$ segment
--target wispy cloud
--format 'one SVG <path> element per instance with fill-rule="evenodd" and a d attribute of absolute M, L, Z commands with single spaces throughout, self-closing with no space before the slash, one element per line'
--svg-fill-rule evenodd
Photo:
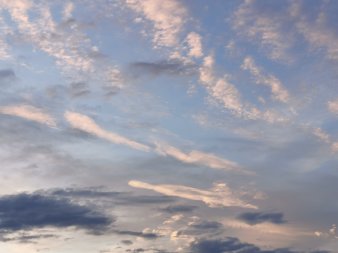
<path fill-rule="evenodd" d="M 253 58 L 249 56 L 247 56 L 244 60 L 242 65 L 241 68 L 245 70 L 247 70 L 252 74 L 255 79 L 255 83 L 268 86 L 271 90 L 273 97 L 273 99 L 286 103 L 289 99 L 289 95 L 288 91 L 284 88 L 280 80 L 273 75 L 271 74 L 264 73 L 262 69 L 258 66 L 256 64 Z"/>
<path fill-rule="evenodd" d="M 338 100 L 331 100 L 333 101 L 329 101 L 327 105 L 328 106 L 328 110 L 332 113 L 338 115 Z"/>
<path fill-rule="evenodd" d="M 197 150 L 193 150 L 187 153 L 184 152 L 177 148 L 164 143 L 157 142 L 156 144 L 155 152 L 161 155 L 168 156 L 172 157 L 184 163 L 201 165 L 203 166 L 207 166 L 214 169 L 218 169 L 226 171 L 232 171 L 241 173 L 246 174 L 253 174 L 247 171 L 236 163 L 219 157 L 213 154 L 209 153 L 202 152 Z"/>
<path fill-rule="evenodd" d="M 201 35 L 195 32 L 190 32 L 187 36 L 186 40 L 188 45 L 189 49 L 188 55 L 192 57 L 198 58 L 203 56 L 202 42 L 202 38 Z"/>
<path fill-rule="evenodd" d="M 153 24 L 154 30 L 152 34 L 153 38 L 153 42 L 155 47 L 170 47 L 177 46 L 179 39 L 179 34 L 181 31 L 184 24 L 187 13 L 185 8 L 181 2 L 175 0 L 169 1 L 145 0 L 126 0 L 126 5 L 140 15 L 140 17 L 145 19 Z"/>
<path fill-rule="evenodd" d="M 151 184 L 139 181 L 131 180 L 128 184 L 133 187 L 143 189 L 150 190 L 169 196 L 173 196 L 181 198 L 203 202 L 210 207 L 228 207 L 232 206 L 236 207 L 249 208 L 257 209 L 257 206 L 247 203 L 241 200 L 224 184 L 217 184 L 209 190 L 203 190 L 186 186 L 179 185 L 155 184 Z"/>
<path fill-rule="evenodd" d="M 211 55 L 205 57 L 202 65 L 199 70 L 199 82 L 205 86 L 211 98 L 230 112 L 237 117 L 246 119 L 255 120 L 259 119 L 271 123 L 288 121 L 286 117 L 282 116 L 275 112 L 270 110 L 262 111 L 257 108 L 249 103 L 242 100 L 241 95 L 239 91 L 235 86 L 235 85 L 229 82 L 229 76 L 225 75 L 221 78 L 217 77 L 214 72 L 214 57 Z"/>
<path fill-rule="evenodd" d="M 237 115 L 241 115 L 243 112 L 243 106 L 241 100 L 239 91 L 235 87 L 235 86 L 228 81 L 226 76 L 222 78 L 217 78 L 214 73 L 214 57 L 211 55 L 204 57 L 202 66 L 200 68 L 200 72 L 199 79 L 201 83 L 205 86 L 209 94 L 220 103 L 227 109 L 231 111 Z"/>
<path fill-rule="evenodd" d="M 281 15 L 282 11 L 277 12 L 266 11 L 262 11 L 256 1 L 244 1 L 234 14 L 232 25 L 236 32 L 244 37 L 248 38 L 253 42 L 258 44 L 267 54 L 272 59 L 286 61 L 290 61 L 291 57 L 288 51 L 292 46 L 292 38 L 290 34 L 284 31 L 286 22 L 281 22 L 285 16 Z"/>
<path fill-rule="evenodd" d="M 0 107 L 0 114 L 4 114 L 19 117 L 28 120 L 44 124 L 50 127 L 56 127 L 56 120 L 42 109 L 33 106 L 27 105 L 15 105 L 11 106 L 4 106 Z"/>
<path fill-rule="evenodd" d="M 131 148 L 143 151 L 149 151 L 150 149 L 149 147 L 145 145 L 129 139 L 125 137 L 115 133 L 106 130 L 102 128 L 94 122 L 94 120 L 87 116 L 82 114 L 73 112 L 67 111 L 64 115 L 66 119 L 71 125 L 72 127 L 83 131 L 96 136 L 100 138 L 105 139 L 113 143 L 124 145 L 131 147 Z"/>
<path fill-rule="evenodd" d="M 320 2 L 321 7 L 317 9 L 319 9 L 316 17 L 314 18 L 311 16 L 303 12 L 304 6 L 302 6 L 302 2 L 292 2 L 290 9 L 290 16 L 297 20 L 296 21 L 295 25 L 298 32 L 303 36 L 305 40 L 309 43 L 310 47 L 315 48 L 319 50 L 324 50 L 325 54 L 328 59 L 334 60 L 338 60 L 338 36 L 335 28 L 330 28 L 327 22 L 330 18 L 327 14 L 327 10 L 324 9 L 328 7 L 331 8 L 327 4 L 330 2 Z"/>

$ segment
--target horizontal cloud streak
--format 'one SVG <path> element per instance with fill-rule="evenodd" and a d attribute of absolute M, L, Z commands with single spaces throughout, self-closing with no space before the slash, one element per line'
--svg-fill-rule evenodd
<path fill-rule="evenodd" d="M 145 145 L 129 139 L 120 135 L 103 129 L 94 122 L 94 120 L 87 116 L 82 114 L 73 112 L 67 111 L 64 115 L 66 119 L 71 125 L 74 128 L 78 129 L 96 136 L 100 138 L 105 139 L 113 143 L 124 145 L 131 147 L 131 148 L 143 151 L 149 151 L 149 147 Z"/>
<path fill-rule="evenodd" d="M 190 164 L 202 165 L 207 166 L 214 169 L 219 169 L 227 171 L 233 171 L 247 174 L 251 172 L 246 171 L 242 168 L 236 163 L 219 157 L 213 154 L 201 152 L 202 151 L 193 150 L 188 153 L 186 153 L 177 148 L 164 143 L 156 143 L 156 147 L 155 150 L 158 154 L 172 157 L 182 162 Z"/>
<path fill-rule="evenodd" d="M 42 109 L 38 108 L 28 105 L 15 105 L 11 106 L 6 106 L 0 107 L 0 114 L 4 114 L 19 117 L 28 120 L 44 124 L 50 127 L 56 127 L 56 122 L 54 118 L 42 110 Z"/>
<path fill-rule="evenodd" d="M 160 185 L 151 184 L 139 181 L 131 180 L 128 184 L 133 187 L 142 189 L 151 190 L 165 195 L 203 202 L 210 207 L 230 207 L 232 206 L 237 207 L 257 209 L 257 206 L 250 204 L 246 203 L 235 196 L 231 190 L 224 184 L 218 184 L 213 188 L 209 190 L 203 190 L 195 188 L 179 185 L 170 185 L 166 184 Z"/>

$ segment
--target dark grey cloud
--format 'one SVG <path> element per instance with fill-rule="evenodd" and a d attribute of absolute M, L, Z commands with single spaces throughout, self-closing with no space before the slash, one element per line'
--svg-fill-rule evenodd
<path fill-rule="evenodd" d="M 220 223 L 215 221 L 201 220 L 203 221 L 195 222 L 186 227 L 181 229 L 177 232 L 177 236 L 193 235 L 194 236 L 216 236 L 223 232 L 223 225 Z"/>
<path fill-rule="evenodd" d="M 11 69 L 0 69 L 0 84 L 6 83 L 12 81 L 14 81 L 16 78 L 15 72 Z"/>
<path fill-rule="evenodd" d="M 22 194 L 2 196 L 0 199 L 0 231 L 3 233 L 9 233 L 19 231 L 26 231 L 50 226 L 60 228 L 74 227 L 79 229 L 83 229 L 92 234 L 99 234 L 108 230 L 114 219 L 96 211 L 86 206 L 76 204 L 69 201 L 69 200 L 36 194 L 28 194 L 24 193 Z"/>
<path fill-rule="evenodd" d="M 149 62 L 142 61 L 138 62 L 134 62 L 129 65 L 129 70 L 134 77 L 137 77 L 145 75 L 157 76 L 160 75 L 175 75 L 173 76 L 182 75 L 191 75 L 195 73 L 196 69 L 194 65 L 189 64 L 185 64 L 181 62 L 177 61 L 173 61 L 161 60 L 163 61 Z"/>
<path fill-rule="evenodd" d="M 178 213 L 188 213 L 192 212 L 199 207 L 191 205 L 171 205 L 164 208 L 160 209 L 161 211 L 166 212 L 171 214 Z"/>
<path fill-rule="evenodd" d="M 160 237 L 161 236 L 155 233 L 146 233 L 137 231 L 123 230 L 114 230 L 113 232 L 120 235 L 127 235 L 132 236 L 141 237 L 145 239 L 149 239 L 151 240 L 156 239 Z"/>
<path fill-rule="evenodd" d="M 84 96 L 90 93 L 90 90 L 88 84 L 85 82 L 72 82 L 69 87 L 71 96 L 74 97 L 79 97 Z"/>
<path fill-rule="evenodd" d="M 131 245 L 134 243 L 130 240 L 122 240 L 121 243 L 127 245 Z"/>
<path fill-rule="evenodd" d="M 277 212 L 272 213 L 252 212 L 246 212 L 241 214 L 237 217 L 240 221 L 241 220 L 248 224 L 253 225 L 259 224 L 262 223 L 267 222 L 275 224 L 283 224 L 287 222 L 288 221 L 284 220 L 284 216 L 283 213 Z"/>
<path fill-rule="evenodd" d="M 220 223 L 215 221 L 204 221 L 190 225 L 194 228 L 202 230 L 217 230 L 222 228 L 224 226 Z"/>
<path fill-rule="evenodd" d="M 15 241 L 21 243 L 37 243 L 37 241 L 41 239 L 52 238 L 58 238 L 58 236 L 53 234 L 37 234 L 31 235 L 23 233 L 15 236 L 9 237 L 4 237 L 0 238 L 0 241 L 4 242 Z"/>
<path fill-rule="evenodd" d="M 287 248 L 283 248 L 268 250 L 264 250 L 253 244 L 246 243 L 242 242 L 238 239 L 233 237 L 228 237 L 224 239 L 216 239 L 212 240 L 206 239 L 201 239 L 194 242 L 190 245 L 190 252 L 193 253 L 235 253 L 233 252 L 240 253 L 305 253 L 291 250 Z M 329 251 L 312 251 L 308 253 L 329 253 Z"/>
<path fill-rule="evenodd" d="M 126 252 L 138 253 L 141 252 L 150 252 L 165 253 L 173 253 L 172 251 L 168 251 L 160 249 L 152 248 L 149 249 L 145 248 L 138 248 L 134 249 L 127 249 Z"/>

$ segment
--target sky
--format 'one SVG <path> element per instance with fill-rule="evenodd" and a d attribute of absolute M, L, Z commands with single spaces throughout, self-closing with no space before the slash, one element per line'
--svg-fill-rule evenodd
<path fill-rule="evenodd" d="M 338 205 L 336 199 L 338 192 L 338 74 L 338 2 L 333 0 L 226 0 L 0 0 L 0 246 L 0 251 L 8 253 L 142 253 L 338 253 Z"/>

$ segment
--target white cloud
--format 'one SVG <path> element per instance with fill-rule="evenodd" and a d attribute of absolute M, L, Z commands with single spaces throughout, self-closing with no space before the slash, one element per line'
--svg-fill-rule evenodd
<path fill-rule="evenodd" d="M 201 40 L 202 40 L 201 36 L 195 32 L 190 32 L 187 37 L 186 39 L 189 47 L 189 50 L 188 55 L 192 57 L 198 58 L 203 56 L 202 44 Z"/>
<path fill-rule="evenodd" d="M 280 20 L 283 18 L 281 10 L 279 13 L 273 13 L 260 11 L 255 8 L 255 1 L 245 1 L 237 10 L 234 15 L 233 20 L 233 28 L 240 34 L 244 36 L 249 38 L 251 41 L 258 42 L 264 50 L 267 50 L 267 53 L 270 58 L 273 59 L 285 61 L 289 61 L 290 57 L 288 53 L 289 48 L 292 46 L 292 40 L 289 34 L 283 31 L 282 25 L 285 24 Z"/>
<path fill-rule="evenodd" d="M 97 125 L 92 119 L 85 115 L 78 113 L 67 111 L 64 115 L 66 119 L 71 125 L 74 128 L 78 129 L 96 136 L 100 138 L 105 139 L 113 143 L 124 145 L 128 146 L 134 149 L 145 151 L 150 151 L 149 147 L 145 145 L 129 139 L 120 135 L 106 130 Z"/>
<path fill-rule="evenodd" d="M 0 113 L 3 114 L 14 116 L 26 119 L 27 120 L 34 121 L 39 123 L 44 124 L 50 127 L 56 127 L 56 122 L 54 118 L 42 110 L 42 109 L 38 108 L 28 105 L 15 105 L 13 106 L 6 106 L 0 107 Z"/>
<path fill-rule="evenodd" d="M 248 70 L 254 77 L 257 84 L 262 84 L 267 86 L 270 87 L 273 97 L 273 99 L 286 103 L 289 99 L 289 95 L 288 91 L 284 88 L 280 80 L 273 75 L 269 74 L 264 74 L 264 71 L 259 67 L 256 64 L 252 57 L 247 56 L 244 60 L 242 65 L 241 68 L 245 70 Z"/>
<path fill-rule="evenodd" d="M 29 41 L 46 53 L 55 58 L 57 63 L 64 71 L 74 70 L 88 72 L 93 70 L 92 60 L 81 53 L 79 49 L 87 46 L 88 39 L 76 29 L 71 29 L 72 31 L 68 32 L 64 29 L 60 29 L 56 23 L 54 22 L 50 8 L 46 5 L 35 5 L 31 2 L 27 0 L 20 1 L 15 0 L 13 1 L 1 1 L 0 4 L 1 7 L 8 10 L 13 20 L 17 25 L 20 33 Z M 29 11 L 34 11 L 36 18 L 33 22 L 29 17 Z"/>
<path fill-rule="evenodd" d="M 324 10 L 319 11 L 317 16 L 314 20 L 313 17 L 308 17 L 301 12 L 302 7 L 300 2 L 294 1 L 290 8 L 290 15 L 297 20 L 296 23 L 296 28 L 298 32 L 302 35 L 311 47 L 321 50 L 325 49 L 324 50 L 328 59 L 334 60 L 338 60 L 338 36 L 335 29 L 330 29 L 326 22 L 328 20 L 326 15 L 326 11 Z M 325 2 L 322 3 L 325 4 Z"/>
<path fill-rule="evenodd" d="M 326 143 L 330 143 L 331 142 L 330 137 L 329 135 L 320 128 L 314 128 L 312 133 L 322 141 Z"/>
<path fill-rule="evenodd" d="M 71 2 L 69 2 L 64 5 L 63 15 L 63 19 L 66 20 L 70 19 L 72 16 L 72 12 L 73 12 L 75 7 L 73 3 Z"/>
<path fill-rule="evenodd" d="M 209 190 L 203 190 L 195 188 L 179 185 L 161 185 L 149 184 L 144 182 L 132 180 L 128 184 L 133 187 L 137 188 L 150 190 L 155 191 L 164 195 L 177 197 L 192 200 L 199 201 L 203 202 L 210 207 L 237 207 L 257 209 L 257 206 L 250 204 L 246 203 L 235 196 L 235 194 L 224 184 L 215 184 L 214 187 Z"/>
<path fill-rule="evenodd" d="M 105 85 L 108 85 L 121 88 L 122 80 L 120 76 L 116 76 L 113 80 L 111 75 L 113 71 L 118 71 L 114 65 L 105 63 L 105 67 L 99 66 L 100 59 L 91 56 L 98 53 L 98 48 L 94 46 L 86 33 L 82 31 L 81 25 L 77 21 L 68 22 L 68 19 L 71 18 L 76 6 L 70 2 L 65 3 L 62 12 L 62 22 L 56 22 L 52 11 L 54 6 L 52 2 L 42 2 L 38 3 L 27 0 L 18 0 L 8 1 L 0 0 L 0 8 L 7 11 L 17 27 L 16 33 L 35 48 L 45 53 L 54 59 L 56 64 L 62 71 L 65 76 L 73 81 L 81 81 L 84 79 L 91 79 L 98 80 Z M 118 82 L 114 82 L 115 78 L 120 78 Z M 30 18 L 30 15 L 34 15 L 34 19 Z"/>
<path fill-rule="evenodd" d="M 199 77 L 200 83 L 205 86 L 211 98 L 228 110 L 234 115 L 240 118 L 255 120 L 260 119 L 266 121 L 270 123 L 281 122 L 285 122 L 288 120 L 284 117 L 279 115 L 275 112 L 270 110 L 262 111 L 259 110 L 255 107 L 247 103 L 242 102 L 241 98 L 240 93 L 233 84 L 228 81 L 228 76 L 226 75 L 222 78 L 218 78 L 214 73 L 214 58 L 210 55 L 205 57 L 202 65 L 199 71 L 200 76 Z"/>
<path fill-rule="evenodd" d="M 9 46 L 7 42 L 6 41 L 6 35 L 7 37 L 10 32 L 10 30 L 9 28 L 4 21 L 2 16 L 0 16 L 0 60 L 6 60 L 10 58 L 9 50 Z M 0 13 L 1 15 L 1 10 Z"/>
<path fill-rule="evenodd" d="M 186 10 L 184 6 L 179 1 L 173 0 L 169 1 L 147 0 L 126 0 L 127 6 L 145 18 L 153 23 L 154 30 L 153 35 L 153 42 L 156 47 L 170 47 L 178 45 L 179 38 L 178 38 L 184 24 L 186 15 Z"/>
<path fill-rule="evenodd" d="M 213 154 L 201 152 L 202 151 L 193 150 L 188 153 L 182 151 L 177 148 L 164 143 L 156 143 L 156 147 L 155 150 L 158 154 L 172 157 L 182 162 L 192 164 L 202 165 L 207 166 L 214 169 L 219 169 L 227 171 L 233 171 L 248 174 L 251 172 L 245 170 L 236 163 L 219 157 Z"/>
<path fill-rule="evenodd" d="M 338 114 L 338 100 L 332 100 L 334 101 L 329 101 L 328 104 L 328 108 L 331 113 Z"/>
<path fill-rule="evenodd" d="M 214 74 L 214 69 L 213 71 L 214 63 L 214 57 L 210 55 L 205 57 L 202 65 L 199 70 L 200 72 L 199 80 L 206 88 L 211 97 L 213 97 L 216 101 L 220 103 L 227 109 L 231 111 L 235 114 L 240 115 L 243 113 L 243 106 L 240 99 L 240 95 L 237 89 L 228 81 L 226 76 L 223 78 L 217 78 Z"/>

